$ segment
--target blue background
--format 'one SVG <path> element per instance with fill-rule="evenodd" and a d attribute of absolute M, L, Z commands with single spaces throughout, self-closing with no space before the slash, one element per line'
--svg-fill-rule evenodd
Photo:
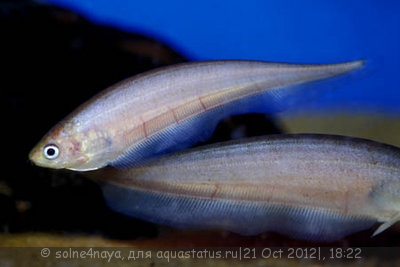
<path fill-rule="evenodd" d="M 304 0 L 249 0 L 245 1 L 225 0 L 205 0 L 199 1 L 175 0 L 162 1 L 96 0 L 47 0 L 46 2 L 75 10 L 93 22 L 117 27 L 124 30 L 145 34 L 165 42 L 193 60 L 220 59 L 248 59 L 300 63 L 325 63 L 363 59 L 367 59 L 366 72 L 356 79 L 344 83 L 329 94 L 322 96 L 317 105 L 384 111 L 400 114 L 400 1 L 380 0 L 336 0 L 332 1 Z"/>

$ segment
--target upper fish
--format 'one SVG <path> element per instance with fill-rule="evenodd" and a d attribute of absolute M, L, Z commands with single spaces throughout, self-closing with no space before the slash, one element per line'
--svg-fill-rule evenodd
<path fill-rule="evenodd" d="M 119 168 L 129 167 L 158 155 L 180 150 L 209 137 L 219 121 L 226 116 L 251 112 L 272 112 L 280 109 L 284 98 L 298 91 L 294 86 L 347 73 L 362 66 L 365 61 L 357 61 L 333 64 L 314 64 L 306 65 L 249 61 L 207 61 L 176 65 L 147 72 L 123 81 L 101 92 L 82 105 L 52 128 L 32 150 L 29 155 L 30 160 L 39 166 L 51 168 L 63 168 L 80 171 L 94 170 L 109 165 Z"/>
<path fill-rule="evenodd" d="M 245 235 L 253 235 L 268 231 L 277 232 L 298 239 L 321 241 L 335 241 L 353 233 L 371 228 L 376 224 L 381 224 L 375 231 L 374 236 L 400 220 L 400 148 L 363 139 L 339 136 L 308 134 L 283 134 L 263 137 L 244 139 L 200 147 L 162 156 L 134 168 L 123 170 L 105 168 L 85 174 L 100 183 L 106 202 L 116 211 L 156 223 L 169 225 L 174 227 L 194 229 L 222 229 Z"/>

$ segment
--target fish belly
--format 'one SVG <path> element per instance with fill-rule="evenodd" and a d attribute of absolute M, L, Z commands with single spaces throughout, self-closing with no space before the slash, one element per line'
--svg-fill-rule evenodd
<path fill-rule="evenodd" d="M 256 235 L 268 231 L 275 232 L 295 238 L 314 241 L 327 242 L 338 240 L 350 234 L 370 228 L 378 221 L 374 218 L 363 216 L 353 216 L 330 211 L 322 208 L 311 208 L 272 204 L 261 201 L 244 201 L 236 200 L 184 197 L 174 194 L 137 190 L 109 183 L 103 183 L 102 188 L 106 201 L 111 208 L 124 214 L 155 223 L 185 229 L 215 229 L 226 230 L 244 235 Z"/>

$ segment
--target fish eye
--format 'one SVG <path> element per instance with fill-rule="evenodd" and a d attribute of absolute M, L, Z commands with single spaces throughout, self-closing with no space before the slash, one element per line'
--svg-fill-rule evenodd
<path fill-rule="evenodd" d="M 46 145 L 43 149 L 43 153 L 44 157 L 50 160 L 57 158 L 59 154 L 59 149 L 56 145 L 52 144 L 48 144 L 50 145 Z"/>

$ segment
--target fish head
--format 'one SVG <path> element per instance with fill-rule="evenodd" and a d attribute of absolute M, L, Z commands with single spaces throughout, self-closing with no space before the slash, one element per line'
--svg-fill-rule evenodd
<path fill-rule="evenodd" d="M 38 166 L 55 169 L 66 169 L 82 171 L 96 169 L 98 166 L 92 166 L 90 147 L 88 145 L 87 136 L 81 132 L 75 123 L 69 122 L 71 123 L 65 123 L 61 125 L 57 125 L 47 133 L 31 151 L 29 154 L 29 160 Z"/>

